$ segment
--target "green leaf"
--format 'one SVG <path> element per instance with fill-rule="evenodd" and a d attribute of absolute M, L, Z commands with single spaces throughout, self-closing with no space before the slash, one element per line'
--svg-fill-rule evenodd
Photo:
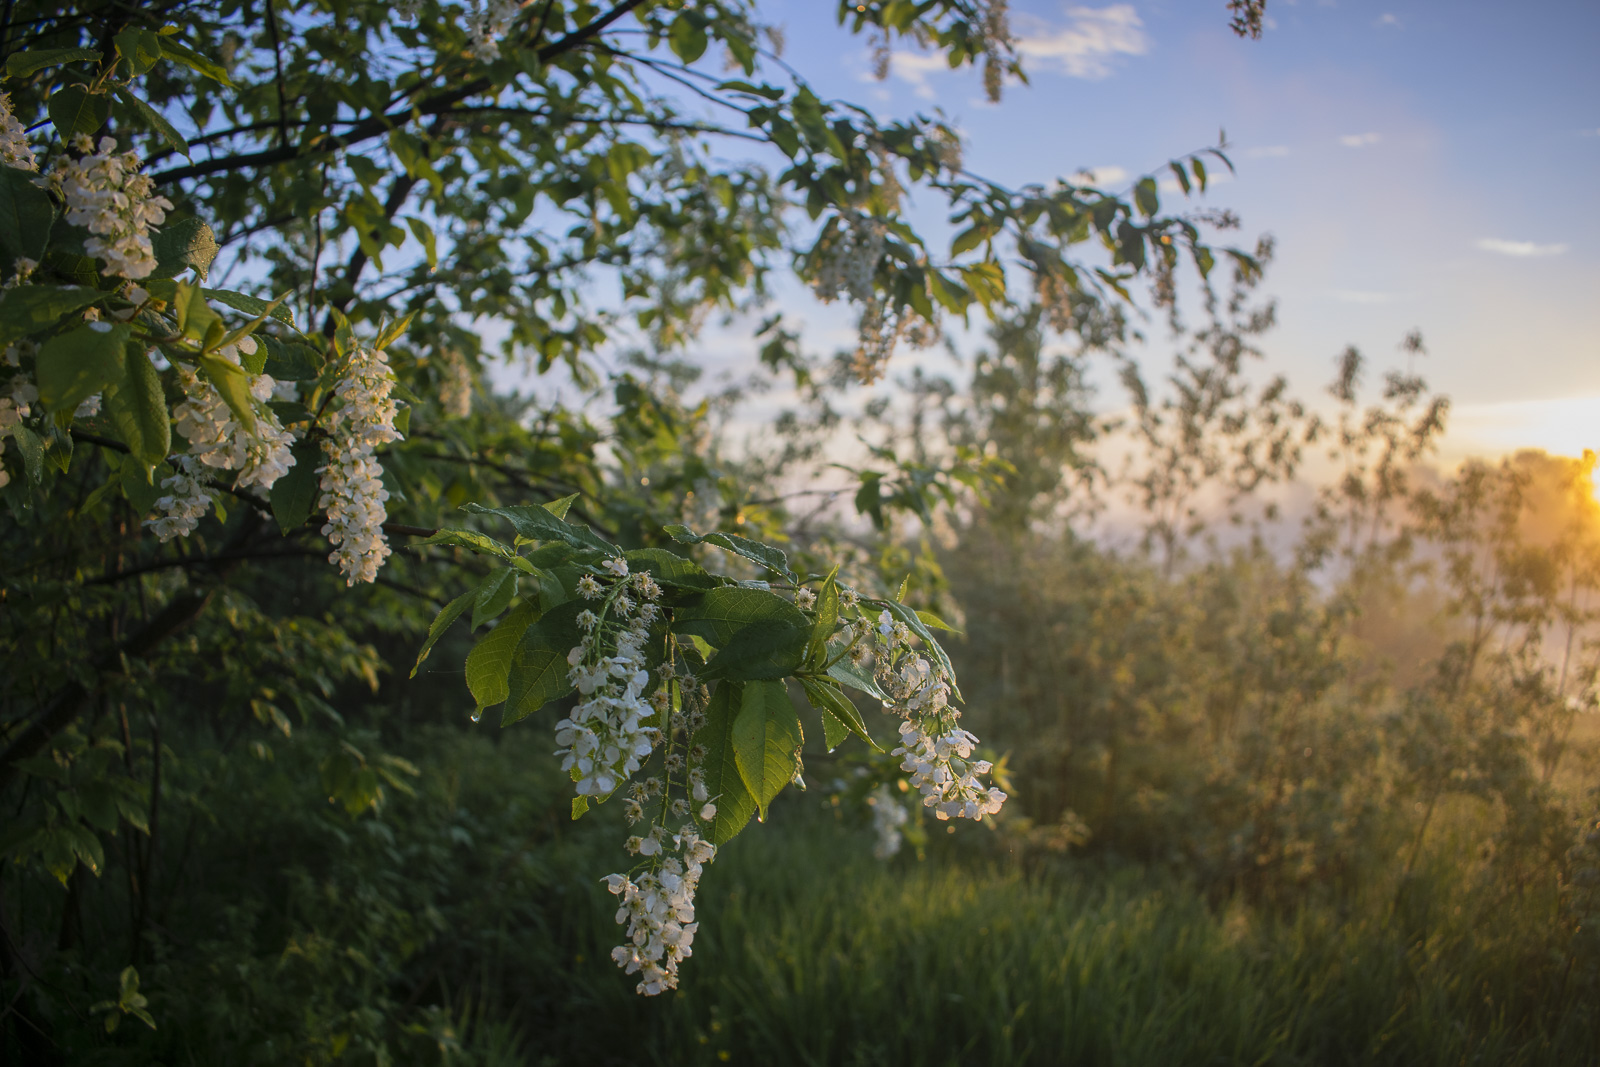
<path fill-rule="evenodd" d="M 572 798 L 570 808 L 572 821 L 576 821 L 589 810 L 588 797 L 579 795 Z"/>
<path fill-rule="evenodd" d="M 695 742 L 706 749 L 706 757 L 702 765 L 707 789 L 718 810 L 710 830 L 710 840 L 719 847 L 735 836 L 747 825 L 757 806 L 744 782 L 738 767 L 733 735 L 734 723 L 742 707 L 743 685 L 725 682 L 715 687 L 707 708 L 705 723 L 694 736 Z"/>
<path fill-rule="evenodd" d="M 506 700 L 509 693 L 508 677 L 511 670 L 515 651 L 525 632 L 537 616 L 537 609 L 526 602 L 504 618 L 472 648 L 466 659 L 465 670 L 466 682 L 480 710 Z"/>
<path fill-rule="evenodd" d="M 1192 187 L 1189 177 L 1185 169 L 1181 163 L 1177 161 L 1172 161 L 1169 165 L 1170 170 L 1173 172 L 1179 185 L 1186 196 L 1190 195 Z"/>
<path fill-rule="evenodd" d="M 210 226 L 198 218 L 191 216 L 174 220 L 170 219 L 160 230 L 152 234 L 152 246 L 157 265 L 151 276 L 158 279 L 175 277 L 187 269 L 193 268 L 200 278 L 204 280 L 219 250 L 215 235 Z"/>
<path fill-rule="evenodd" d="M 733 586 L 723 586 L 708 592 L 698 600 L 683 605 L 675 609 L 675 631 L 703 637 L 716 647 L 723 647 L 742 627 L 759 620 L 770 620 L 784 623 L 793 628 L 809 631 L 810 623 L 804 614 L 786 599 L 772 592 Z"/>
<path fill-rule="evenodd" d="M 463 529 L 446 528 L 437 531 L 425 539 L 414 543 L 411 547 L 416 548 L 432 545 L 446 545 L 465 548 L 476 553 L 491 556 L 508 562 L 518 558 L 512 548 L 478 531 Z"/>
<path fill-rule="evenodd" d="M 791 675 L 801 666 L 812 630 L 809 622 L 797 625 L 787 620 L 773 619 L 759 619 L 746 625 L 733 634 L 701 673 L 703 678 L 736 680 L 779 679 Z"/>
<path fill-rule="evenodd" d="M 192 159 L 188 142 L 162 114 L 146 101 L 124 88 L 118 87 L 115 92 L 120 100 L 135 111 L 175 149 L 184 156 Z"/>
<path fill-rule="evenodd" d="M 579 498 L 580 494 L 574 493 L 546 502 L 542 506 L 558 519 L 564 519 L 572 504 Z"/>
<path fill-rule="evenodd" d="M 954 238 L 951 249 L 951 257 L 958 256 L 983 244 L 991 235 L 992 231 L 986 225 L 975 225 L 963 231 Z"/>
<path fill-rule="evenodd" d="M 101 300 L 107 294 L 92 288 L 27 285 L 0 292 L 0 347 L 53 327 L 66 316 Z"/>
<path fill-rule="evenodd" d="M 520 536 L 537 541 L 559 541 L 576 548 L 596 550 L 610 557 L 620 557 L 622 553 L 620 549 L 596 536 L 587 526 L 567 522 L 553 514 L 548 508 L 537 505 L 528 505 L 490 509 L 470 502 L 462 509 L 473 513 L 494 515 L 509 520 Z"/>
<path fill-rule="evenodd" d="M 1159 210 L 1159 198 L 1155 179 L 1146 176 L 1135 185 L 1134 197 L 1137 207 L 1146 218 L 1153 217 Z"/>
<path fill-rule="evenodd" d="M 159 375 L 142 344 L 135 342 L 125 349 L 121 379 L 108 386 L 105 392 L 106 407 L 109 416 L 131 453 L 147 471 L 165 459 L 171 444 L 169 414 Z"/>
<path fill-rule="evenodd" d="M 793 585 L 798 581 L 790 569 L 784 552 L 774 547 L 736 535 L 715 532 L 704 535 L 696 534 L 686 526 L 674 524 L 663 528 L 677 542 L 685 544 L 709 544 L 734 553 L 780 575 Z"/>
<path fill-rule="evenodd" d="M 146 74 L 161 58 L 161 39 L 159 35 L 147 29 L 134 27 L 118 32 L 114 39 L 116 50 L 123 60 L 129 73 L 133 75 Z"/>
<path fill-rule="evenodd" d="M 204 288 L 200 291 L 206 299 L 218 303 L 254 317 L 269 316 L 275 320 L 298 330 L 294 321 L 292 310 L 284 305 L 282 298 L 270 302 L 250 295 L 229 290 Z M 290 347 L 286 344 L 278 342 L 285 347 Z M 301 344 L 293 347 L 306 347 Z"/>
<path fill-rule="evenodd" d="M 322 370 L 322 356 L 309 346 L 294 342 L 285 342 L 269 335 L 261 335 L 257 339 L 265 349 L 263 372 L 280 381 L 305 381 L 318 379 Z M 274 318 L 290 313 L 281 306 L 274 314 Z M 214 295 L 218 292 L 207 290 L 207 294 Z M 218 297 L 219 302 L 228 303 L 225 299 Z"/>
<path fill-rule="evenodd" d="M 188 67 L 193 70 L 226 86 L 233 87 L 234 84 L 225 69 L 220 65 L 166 36 L 161 36 L 160 46 L 163 53 L 168 59 Z"/>
<path fill-rule="evenodd" d="M 839 615 L 839 595 L 834 575 L 830 574 L 819 595 L 816 610 L 816 619 L 806 652 L 806 663 L 819 667 L 826 661 L 828 642 L 837 627 Z"/>
<path fill-rule="evenodd" d="M 256 417 L 253 398 L 250 392 L 250 377 L 240 366 L 212 354 L 201 354 L 198 358 L 199 365 L 237 419 L 248 430 L 254 431 Z"/>
<path fill-rule="evenodd" d="M 708 40 L 702 16 L 695 13 L 685 11 L 677 16 L 669 30 L 668 37 L 669 45 L 676 56 L 685 64 L 692 63 L 703 55 L 708 44 Z"/>
<path fill-rule="evenodd" d="M 271 487 L 269 494 L 271 508 L 282 533 L 286 535 L 304 524 L 312 515 L 319 497 L 320 481 L 317 469 L 321 462 L 322 451 L 316 440 L 296 441 L 292 452 L 295 462 Z"/>
<path fill-rule="evenodd" d="M 624 558 L 628 562 L 631 572 L 650 572 L 660 584 L 699 590 L 710 590 L 717 587 L 717 582 L 702 568 L 692 561 L 661 548 L 648 548 L 627 552 Z"/>
<path fill-rule="evenodd" d="M 495 569 L 481 584 L 475 598 L 471 626 L 474 630 L 496 617 L 508 607 L 517 590 L 516 570 L 508 567 Z"/>
<path fill-rule="evenodd" d="M 931 612 L 919 610 L 915 613 L 919 619 L 930 628 L 959 634 L 962 633 Z"/>
<path fill-rule="evenodd" d="M 120 473 L 119 484 L 124 497 L 137 516 L 141 518 L 147 515 L 162 494 L 161 483 L 165 478 L 172 476 L 173 470 L 169 464 L 160 464 L 154 472 L 143 472 L 139 463 L 130 460 L 124 463 Z"/>
<path fill-rule="evenodd" d="M 812 704 L 817 709 L 823 728 L 825 748 L 830 753 L 852 735 L 848 726 L 833 712 L 813 699 Z"/>
<path fill-rule="evenodd" d="M 1202 192 L 1206 191 L 1208 180 L 1207 170 L 1202 160 L 1198 158 L 1191 159 L 1191 164 L 1194 175 L 1199 187 Z"/>
<path fill-rule="evenodd" d="M 821 714 L 824 722 L 825 740 L 831 752 L 843 739 L 842 734 L 854 733 L 876 751 L 881 751 L 868 732 L 859 711 L 834 681 L 807 677 L 802 677 L 801 681 L 809 701 Z"/>
<path fill-rule="evenodd" d="M 45 446 L 41 438 L 31 429 L 24 425 L 17 425 L 11 428 L 11 434 L 23 458 L 25 470 L 30 481 L 35 484 L 42 482 Z"/>
<path fill-rule="evenodd" d="M 828 676 L 839 682 L 866 693 L 883 702 L 887 702 L 888 698 L 871 674 L 855 665 L 848 656 L 844 656 L 828 668 Z"/>
<path fill-rule="evenodd" d="M 438 640 L 474 599 L 475 591 L 467 591 L 449 602 L 438 614 L 430 626 L 424 643 L 419 651 L 418 656 L 409 676 L 414 679 L 421 665 L 425 661 Z"/>
<path fill-rule="evenodd" d="M 39 351 L 36 368 L 36 381 L 41 401 L 53 411 L 70 413 L 85 399 L 121 379 L 124 373 L 124 348 L 131 334 L 127 325 L 97 322 L 84 325 L 46 341 Z"/>
<path fill-rule="evenodd" d="M 408 216 L 405 220 L 413 235 L 423 247 L 426 260 L 430 270 L 436 268 L 438 263 L 437 241 L 433 230 L 424 220 Z"/>
<path fill-rule="evenodd" d="M 90 48 L 70 47 L 21 52 L 10 55 L 6 61 L 6 77 L 22 78 L 47 68 L 73 62 L 94 61 L 100 59 L 100 51 Z"/>
<path fill-rule="evenodd" d="M 110 117 L 110 98 L 101 93 L 92 93 L 86 86 L 74 84 L 63 87 L 52 94 L 47 103 L 47 112 L 60 137 L 65 140 L 78 133 L 93 135 L 99 131 Z"/>
<path fill-rule="evenodd" d="M 8 274 L 13 271 L 16 259 L 21 256 L 36 261 L 43 260 L 54 216 L 54 207 L 48 192 L 33 184 L 29 172 L 14 167 L 0 167 L 0 263 Z"/>
<path fill-rule="evenodd" d="M 793 778 L 798 769 L 802 739 L 801 724 L 783 683 L 776 681 L 751 681 L 744 686 L 739 710 L 732 728 L 733 749 L 741 778 L 757 806 L 759 820 L 764 821 L 771 801 Z"/>
<path fill-rule="evenodd" d="M 586 606 L 582 600 L 563 602 L 541 616 L 536 623 L 528 627 L 514 652 L 509 679 L 509 694 L 502 718 L 502 726 L 509 725 L 537 711 L 548 702 L 566 695 L 574 688 L 568 679 L 569 667 L 567 658 L 572 648 L 581 642 L 583 634 L 575 619 Z"/>

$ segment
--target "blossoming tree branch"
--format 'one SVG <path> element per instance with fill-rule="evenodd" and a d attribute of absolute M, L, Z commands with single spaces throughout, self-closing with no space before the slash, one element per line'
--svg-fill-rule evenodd
<path fill-rule="evenodd" d="M 648 995 L 674 987 L 695 935 L 694 893 L 705 863 L 801 773 L 802 734 L 790 687 L 817 711 L 830 749 L 852 736 L 876 748 L 857 701 L 898 719 L 893 756 L 936 818 L 985 818 L 1005 802 L 954 703 L 960 694 L 933 615 L 792 563 L 781 547 L 713 511 L 709 527 L 654 521 L 610 531 L 576 518 L 633 489 L 600 478 L 580 419 L 560 411 L 521 467 L 472 421 L 482 368 L 496 357 L 593 380 L 593 355 L 640 337 L 663 352 L 684 346 L 708 310 L 759 306 L 772 270 L 794 270 L 822 299 L 848 301 L 860 325 L 852 372 L 870 382 L 898 351 L 934 344 L 945 322 L 1003 307 L 1021 290 L 1057 309 L 1125 299 L 1141 274 L 1164 284 L 1185 260 L 1204 277 L 1219 255 L 1201 235 L 1206 215 L 1163 214 L 1153 173 L 1119 195 L 1065 182 L 1010 188 L 967 171 L 956 132 L 935 117 L 883 123 L 859 107 L 823 99 L 781 61 L 782 36 L 751 1 L 560 0 L 372 3 L 181 1 L 148 6 L 12 4 L 2 34 L 6 96 L 0 96 L 0 490 L 16 522 L 92 480 L 95 488 L 63 514 L 89 535 L 112 504 L 136 520 L 97 575 L 80 567 L 66 585 L 89 618 L 134 584 L 141 629 L 85 651 L 82 671 L 37 667 L 34 707 L 0 734 L 0 785 L 45 772 L 39 759 L 131 670 L 206 611 L 236 565 L 316 551 L 350 587 L 382 583 L 397 539 L 451 549 L 458 592 L 436 616 L 417 664 L 458 618 L 488 629 L 465 661 L 477 715 L 496 705 L 506 726 L 569 696 L 551 742 L 573 782 L 572 817 L 615 797 L 630 824 L 625 869 L 607 877 L 626 934 L 613 956 Z M 838 20 L 879 49 L 918 47 L 982 69 L 992 95 L 1018 67 L 1001 0 L 840 4 Z M 82 822 L 59 797 L 5 846 L 66 880 L 79 863 L 97 872 L 104 825 Z M 506 471 L 520 503 L 439 490 L 441 463 Z M 941 199 L 956 236 L 933 246 L 902 209 L 908 186 Z M 920 503 L 881 490 L 893 477 L 862 472 L 862 511 Z M 1184 190 L 1205 187 L 1211 150 L 1166 164 Z M 429 522 L 428 499 L 461 507 L 456 522 Z M 727 146 L 748 146 L 748 161 L 727 163 Z M 18 601 L 46 595 L 18 578 Z"/>

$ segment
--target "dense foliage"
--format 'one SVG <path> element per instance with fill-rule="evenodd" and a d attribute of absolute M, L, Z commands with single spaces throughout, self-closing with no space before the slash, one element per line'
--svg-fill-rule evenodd
<path fill-rule="evenodd" d="M 972 1059 L 974 1028 L 946 1042 L 943 1004 L 968 995 L 1013 1057 L 1148 1058 L 1200 1046 L 1230 1056 L 1549 1055 L 1582 1048 L 1597 978 L 1594 812 L 1573 777 L 1592 771 L 1594 516 L 1582 465 L 1473 467 L 1450 482 L 1414 482 L 1445 410 L 1411 374 L 1390 376 L 1383 405 L 1356 408 L 1357 357 L 1345 359 L 1335 425 L 1245 371 L 1272 311 L 1251 301 L 1271 249 L 1213 250 L 1200 229 L 1236 226 L 1227 214 L 1164 215 L 1154 176 L 1118 196 L 1065 183 L 1011 189 L 966 171 L 954 132 L 936 118 L 889 123 L 811 92 L 751 2 L 225 3 L 10 5 L 0 35 L 0 344 L 0 653 L 1 1054 L 28 1062 L 508 1062 L 637 1059 L 636 1035 L 656 1058 Z M 691 401 L 684 350 L 713 310 L 758 310 L 778 269 L 855 308 L 860 343 L 827 364 L 775 316 L 758 335 L 760 374 L 794 384 L 801 403 L 760 446 L 734 448 L 721 426 L 735 394 Z M 834 493 L 857 511 L 796 514 L 779 487 L 841 429 L 840 395 L 969 314 L 994 318 L 993 343 L 959 382 L 915 374 L 858 421 L 871 459 Z M 1001 2 L 839 4 L 838 19 L 880 50 L 917 46 L 981 68 L 993 96 L 1017 65 Z M 1217 499 L 1241 514 L 1325 443 L 1343 466 L 1289 563 L 1260 547 L 1203 562 L 1203 519 Z M 1351 1013 L 1302 1018 L 1282 999 L 1368 937 L 1379 991 Z M 1175 988 L 1234 1003 L 1243 987 L 1263 1006 L 1199 1037 L 1115 1035 Z M 1087 365 L 1119 360 L 1138 447 L 1127 471 L 1099 468 Z M 1126 353 L 1139 281 L 1185 346 L 1167 384 L 1148 384 Z M 1424 610 L 1432 595 L 1448 621 L 1395 671 L 1372 652 L 1374 618 Z M 1125 488 L 1141 521 L 1142 548 L 1120 556 L 1075 533 Z M 486 385 L 499 358 L 558 383 L 570 402 L 511 401 Z M 941 197 L 955 236 L 936 249 L 902 205 L 907 186 Z M 711 859 L 755 817 L 790 823 L 749 860 Z M 938 984 L 971 967 L 1038 985 L 1023 996 Z M 879 1010 L 907 969 L 929 997 L 894 1022 Z M 1278 945 L 1293 958 L 1273 970 L 1232 961 L 1238 943 Z M 1192 265 L 1207 325 L 1184 328 L 1175 304 Z M 1169 164 L 1182 189 L 1204 188 L 1216 151 Z M 801 1004 L 831 1004 L 835 1028 L 799 1036 Z M 1121 975 L 1101 1000 L 1062 961 Z M 1505 923 L 1480 952 L 1461 909 Z M 1259 33 L 1261 4 L 1238 3 L 1236 30 Z M 1196 938 L 1193 956 L 1149 958 L 1178 935 Z M 1554 538 L 1529 533 L 1529 513 L 1567 520 Z M 868 841 L 892 866 L 838 858 Z M 1536 956 L 1525 987 L 1493 977 Z M 1121 889 L 1060 888 L 1087 871 Z M 1395 1000 L 1424 1022 L 1397 1038 Z M 955 866 L 947 875 L 907 869 L 925 855 Z M 809 910 L 824 937 L 788 927 Z"/>

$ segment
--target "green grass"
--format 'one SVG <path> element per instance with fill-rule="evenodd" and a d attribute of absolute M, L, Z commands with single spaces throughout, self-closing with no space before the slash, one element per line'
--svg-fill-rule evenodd
<path fill-rule="evenodd" d="M 1379 892 L 1344 916 L 1334 904 L 1307 904 L 1291 915 L 1270 916 L 1233 903 L 1216 910 L 1175 880 L 1085 865 L 1029 874 L 1001 861 L 957 859 L 952 848 L 922 864 L 906 856 L 887 866 L 870 859 L 866 843 L 790 811 L 790 825 L 751 829 L 728 849 L 701 886 L 702 931 L 679 992 L 655 999 L 634 997 L 631 983 L 602 960 L 613 933 L 608 915 L 595 914 L 561 1015 L 534 1030 L 560 1062 L 750 1063 L 812 1065 L 919 1064 L 1584 1064 L 1598 1062 L 1595 993 L 1567 983 L 1546 900 L 1524 899 L 1475 912 L 1470 889 L 1449 883 L 1448 871 L 1424 873 L 1397 909 Z"/>

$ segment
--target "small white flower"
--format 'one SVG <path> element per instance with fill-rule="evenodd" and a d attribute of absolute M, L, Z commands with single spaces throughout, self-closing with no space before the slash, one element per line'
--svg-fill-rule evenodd
<path fill-rule="evenodd" d="M 576 585 L 578 595 L 586 599 L 595 599 L 603 595 L 603 589 L 593 576 L 586 574 L 580 577 Z"/>
<path fill-rule="evenodd" d="M 815 606 L 817 599 L 816 593 L 808 588 L 803 587 L 796 590 L 794 601 L 796 607 L 805 610 L 811 609 Z"/>
<path fill-rule="evenodd" d="M 625 578 L 629 573 L 629 566 L 625 559 L 619 558 L 609 558 L 602 562 L 602 567 L 616 578 Z"/>

